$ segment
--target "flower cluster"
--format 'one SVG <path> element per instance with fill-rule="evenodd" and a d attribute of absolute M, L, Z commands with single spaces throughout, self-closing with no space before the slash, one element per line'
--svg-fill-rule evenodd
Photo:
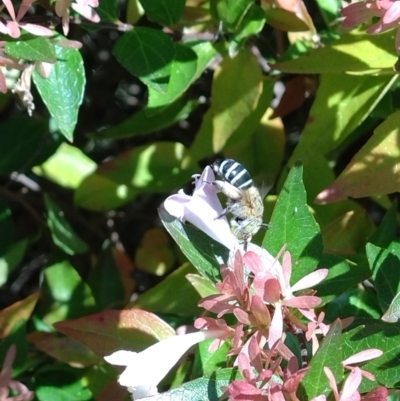
<path fill-rule="evenodd" d="M 242 378 L 231 382 L 227 388 L 223 398 L 233 401 L 272 401 L 299 400 L 296 394 L 301 380 L 307 374 L 309 356 L 305 348 L 304 361 L 300 361 L 284 342 L 287 335 L 291 332 L 301 348 L 307 340 L 311 343 L 311 357 L 317 352 L 320 342 L 329 332 L 330 326 L 324 322 L 324 312 L 316 314 L 314 310 L 321 302 L 312 288 L 327 277 L 328 269 L 318 269 L 306 275 L 296 283 L 291 284 L 292 266 L 292 256 L 285 248 L 275 257 L 254 244 L 247 244 L 246 249 L 236 240 L 225 217 L 220 218 L 223 210 L 217 196 L 215 187 L 209 184 L 216 178 L 208 166 L 200 177 L 196 177 L 194 193 L 190 196 L 181 192 L 168 198 L 164 204 L 166 211 L 182 221 L 188 221 L 231 250 L 229 262 L 220 266 L 222 280 L 215 284 L 215 294 L 203 298 L 198 304 L 208 312 L 194 322 L 199 332 L 166 339 L 139 354 L 120 350 L 105 359 L 112 364 L 128 366 L 118 379 L 121 385 L 128 387 L 136 399 L 155 394 L 159 382 L 189 347 L 205 338 L 214 338 L 209 351 L 215 350 L 225 342 L 229 342 L 231 346 L 228 356 L 233 357 L 233 365 L 238 367 Z M 370 348 L 343 361 L 343 368 L 350 371 L 340 391 L 333 375 L 327 366 L 324 370 L 336 401 L 370 400 L 385 401 L 388 389 L 380 387 L 362 398 L 358 390 L 363 375 L 371 380 L 375 379 L 372 374 L 352 365 L 380 356 L 382 351 Z M 326 395 L 316 396 L 313 401 L 326 401 Z M 348 323 L 342 321 L 342 327 Z M 216 314 L 211 318 L 210 313 Z"/>
<path fill-rule="evenodd" d="M 378 34 L 392 29 L 397 28 L 395 43 L 396 50 L 400 55 L 400 31 L 399 27 L 400 21 L 400 2 L 397 0 L 363 0 L 365 1 L 355 2 L 350 4 L 341 10 L 341 13 L 344 18 L 342 25 L 345 27 L 353 27 L 359 24 L 370 21 L 372 18 L 377 17 L 378 21 L 367 29 L 367 33 L 372 34 Z"/>
<path fill-rule="evenodd" d="M 312 309 L 321 303 L 321 299 L 313 295 L 294 294 L 317 284 L 327 276 L 328 271 L 322 268 L 308 275 L 292 286 L 290 284 L 292 266 L 290 253 L 285 251 L 281 265 L 278 260 L 264 260 L 251 250 L 243 254 L 237 251 L 232 266 L 221 266 L 222 282 L 215 284 L 219 294 L 209 296 L 200 301 L 200 306 L 218 315 L 216 319 L 208 317 L 196 319 L 195 327 L 201 329 L 213 329 L 227 326 L 227 322 L 221 318 L 228 313 L 234 314 L 237 323 L 231 327 L 231 337 L 233 345 L 230 354 L 237 355 L 237 364 L 245 381 L 234 381 L 228 389 L 231 400 L 240 400 L 246 394 L 253 397 L 257 395 L 266 400 L 274 394 L 282 393 L 290 387 L 291 393 L 295 393 L 299 381 L 307 370 L 298 368 L 297 361 L 294 355 L 284 344 L 284 332 L 314 334 L 315 326 L 308 327 L 298 316 L 311 317 L 316 323 L 318 319 Z M 285 373 L 279 369 L 282 358 L 290 362 Z M 276 381 L 276 376 L 287 377 L 285 381 L 280 383 Z"/>

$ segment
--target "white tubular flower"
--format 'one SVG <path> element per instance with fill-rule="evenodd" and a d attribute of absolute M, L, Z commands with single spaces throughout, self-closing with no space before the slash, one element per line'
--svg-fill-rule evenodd
<path fill-rule="evenodd" d="M 121 350 L 103 358 L 110 364 L 121 366 L 126 366 L 126 368 L 120 376 L 118 381 L 121 386 L 127 387 L 132 394 L 134 400 L 158 394 L 157 387 L 160 382 L 188 349 L 194 345 L 208 338 L 215 338 L 225 334 L 225 330 L 211 330 L 207 331 L 201 331 L 184 335 L 170 337 L 153 345 L 139 353 Z"/>
<path fill-rule="evenodd" d="M 225 216 L 221 216 L 223 213 L 223 209 L 217 195 L 217 191 L 215 186 L 209 184 L 215 180 L 214 173 L 208 165 L 203 171 L 200 177 L 196 179 L 195 189 L 192 196 L 186 195 L 182 191 L 167 198 L 163 204 L 168 213 L 184 222 L 188 221 L 204 232 L 213 239 L 221 243 L 231 250 L 235 248 L 237 241 L 231 230 L 228 222 Z"/>

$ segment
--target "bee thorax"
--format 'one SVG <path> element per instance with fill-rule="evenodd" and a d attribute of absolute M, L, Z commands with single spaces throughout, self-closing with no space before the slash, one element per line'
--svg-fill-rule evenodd
<path fill-rule="evenodd" d="M 219 180 L 215 180 L 212 184 L 216 187 L 219 192 L 221 192 L 229 198 L 232 199 L 240 199 L 242 196 L 242 192 L 237 188 L 231 184 L 225 181 Z"/>
<path fill-rule="evenodd" d="M 227 159 L 215 162 L 213 166 L 214 170 L 223 180 L 217 180 L 212 183 L 215 187 L 227 197 L 227 207 L 223 215 L 230 213 L 233 217 L 231 220 L 231 226 L 234 233 L 237 238 L 245 243 L 249 242 L 254 234 L 259 230 L 263 223 L 262 221 L 264 209 L 263 201 L 259 191 L 254 185 L 251 177 L 248 171 L 239 163 L 232 159 Z"/>

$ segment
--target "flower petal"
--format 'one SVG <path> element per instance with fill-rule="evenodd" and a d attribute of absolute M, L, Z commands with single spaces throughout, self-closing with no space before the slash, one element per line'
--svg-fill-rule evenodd
<path fill-rule="evenodd" d="M 319 269 L 307 275 L 301 279 L 295 284 L 290 288 L 291 292 L 293 293 L 293 292 L 312 287 L 324 280 L 328 274 L 328 269 Z"/>
<path fill-rule="evenodd" d="M 191 196 L 187 195 L 182 192 L 169 196 L 164 202 L 164 207 L 167 212 L 172 216 L 183 222 L 187 221 L 186 220 L 185 213 L 185 206 L 192 198 Z"/>
<path fill-rule="evenodd" d="M 281 305 L 277 304 L 279 305 L 276 305 L 275 311 L 272 319 L 269 331 L 268 342 L 270 349 L 280 340 L 281 340 L 283 332 L 283 318 Z"/>
<path fill-rule="evenodd" d="M 290 307 L 305 309 L 313 308 L 317 306 L 321 303 L 321 298 L 314 296 L 297 296 L 299 297 L 295 297 L 283 300 L 282 303 L 284 305 Z"/>
<path fill-rule="evenodd" d="M 21 34 L 19 27 L 17 23 L 13 21 L 9 21 L 6 25 L 7 26 L 8 34 L 13 38 L 19 38 Z"/>
<path fill-rule="evenodd" d="M 361 383 L 362 377 L 361 370 L 356 366 L 350 373 L 345 382 L 341 394 L 341 398 L 340 396 L 341 401 L 357 401 L 362 398 L 357 390 Z"/>
<path fill-rule="evenodd" d="M 399 20 L 400 18 L 400 2 L 396 1 L 392 3 L 391 7 L 387 10 L 382 19 L 382 22 L 386 25 Z"/>
<path fill-rule="evenodd" d="M 280 280 L 281 287 L 282 289 L 282 293 L 285 294 L 287 289 L 289 288 L 292 269 L 291 254 L 287 251 L 284 253 L 282 265 L 283 277 L 283 282 L 281 278 Z"/>
<path fill-rule="evenodd" d="M 328 379 L 329 384 L 333 392 L 335 400 L 339 400 L 339 394 L 336 382 L 336 380 L 332 372 L 329 368 L 329 367 L 324 366 L 324 371 Z"/>
<path fill-rule="evenodd" d="M 72 3 L 71 7 L 85 18 L 90 21 L 96 23 L 100 22 L 100 17 L 97 13 L 92 7 L 83 5 L 81 4 Z"/>
<path fill-rule="evenodd" d="M 28 23 L 20 23 L 19 26 L 24 30 L 36 36 L 45 36 L 49 37 L 54 35 L 54 31 L 50 29 L 40 25 Z"/>
<path fill-rule="evenodd" d="M 127 351 L 123 350 L 119 350 L 108 356 L 103 357 L 108 363 L 119 366 L 127 366 L 130 364 L 135 362 L 136 358 L 137 352 Z"/>
<path fill-rule="evenodd" d="M 0 70 L 0 92 L 5 93 L 7 93 L 7 89 L 8 91 L 6 80 L 2 70 Z"/>
<path fill-rule="evenodd" d="M 11 0 L 2 0 L 2 1 L 11 17 L 14 22 L 16 19 L 14 7 Z"/>
<path fill-rule="evenodd" d="M 105 357 L 106 361 L 113 364 L 127 366 L 123 373 L 119 377 L 118 381 L 120 385 L 136 390 L 140 393 L 142 398 L 146 396 L 154 395 L 158 384 L 181 357 L 190 347 L 205 339 L 215 337 L 225 334 L 225 330 L 212 330 L 208 331 L 201 331 L 185 335 L 177 336 L 173 336 L 159 342 L 138 353 L 127 351 L 118 351 L 109 356 Z M 139 398 L 136 393 L 134 398 Z"/>
<path fill-rule="evenodd" d="M 364 362 L 368 360 L 371 360 L 380 357 L 383 353 L 384 352 L 378 349 L 371 348 L 371 349 L 364 350 L 355 354 L 343 361 L 343 365 L 347 365 L 352 364 Z"/>
<path fill-rule="evenodd" d="M 197 179 L 195 191 L 191 197 L 182 193 L 170 196 L 164 203 L 164 206 L 171 215 L 183 221 L 188 221 L 204 232 L 210 237 L 226 246 L 229 249 L 234 249 L 237 241 L 230 229 L 227 219 L 223 214 L 223 210 L 216 193 L 216 188 L 210 184 L 215 178 L 211 168 L 208 165 L 204 170 L 200 178 Z"/>
<path fill-rule="evenodd" d="M 31 5 L 35 0 L 23 0 L 20 5 L 16 19 L 18 20 L 16 21 L 20 21 L 26 13 L 30 7 Z"/>

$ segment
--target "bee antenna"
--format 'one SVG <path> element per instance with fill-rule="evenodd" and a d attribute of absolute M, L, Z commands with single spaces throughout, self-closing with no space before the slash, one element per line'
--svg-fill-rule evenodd
<path fill-rule="evenodd" d="M 268 223 L 263 223 L 262 222 L 261 227 L 266 229 L 270 227 L 271 227 L 272 224 Z"/>

